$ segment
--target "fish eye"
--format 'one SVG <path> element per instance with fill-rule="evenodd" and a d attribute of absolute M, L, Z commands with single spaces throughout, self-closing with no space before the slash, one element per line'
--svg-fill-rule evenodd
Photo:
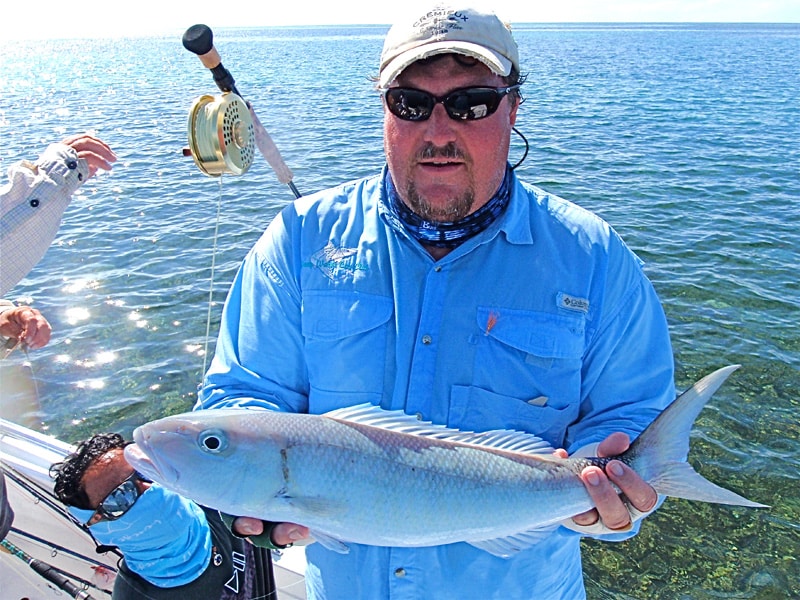
<path fill-rule="evenodd" d="M 215 429 L 209 429 L 200 433 L 198 437 L 198 442 L 202 450 L 212 453 L 218 453 L 223 451 L 227 446 L 227 439 L 225 435 L 222 431 Z"/>

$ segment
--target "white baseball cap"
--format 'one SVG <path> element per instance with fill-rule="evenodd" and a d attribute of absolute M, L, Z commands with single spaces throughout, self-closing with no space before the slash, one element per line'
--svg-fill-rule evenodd
<path fill-rule="evenodd" d="M 519 72 L 519 57 L 517 45 L 512 35 L 509 25 L 505 23 L 494 13 L 475 8 L 457 8 L 453 5 L 438 3 L 427 9 L 422 9 L 416 14 L 393 25 L 387 34 L 381 56 L 379 80 L 379 88 L 388 87 L 403 70 L 416 61 L 439 54 L 456 53 L 476 58 L 488 66 L 496 75 L 509 76 L 513 66 Z"/>

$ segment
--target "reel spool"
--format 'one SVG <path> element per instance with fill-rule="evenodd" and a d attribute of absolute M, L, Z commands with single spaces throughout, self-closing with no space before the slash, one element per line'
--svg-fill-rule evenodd
<path fill-rule="evenodd" d="M 189 150 L 199 169 L 208 176 L 220 176 L 224 173 L 240 175 L 246 172 L 252 164 L 255 154 L 255 134 L 253 121 L 246 103 L 237 95 L 231 92 L 226 92 L 219 96 L 203 95 L 194 102 L 189 113 L 188 130 Z"/>

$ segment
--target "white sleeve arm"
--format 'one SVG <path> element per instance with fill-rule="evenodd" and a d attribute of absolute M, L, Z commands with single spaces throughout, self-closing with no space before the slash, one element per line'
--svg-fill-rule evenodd
<path fill-rule="evenodd" d="M 85 160 L 79 159 L 74 149 L 61 143 L 50 145 L 36 162 L 23 161 L 12 166 L 8 171 L 9 181 L 0 191 L 0 254 L 3 258 L 3 267 L 0 271 L 0 295 L 4 294 L 26 276 L 44 254 L 56 236 L 63 214 L 70 202 L 72 195 L 88 176 L 88 165 Z"/>

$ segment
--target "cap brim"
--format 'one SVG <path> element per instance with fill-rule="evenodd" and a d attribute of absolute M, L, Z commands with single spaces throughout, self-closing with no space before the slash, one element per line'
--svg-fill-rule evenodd
<path fill-rule="evenodd" d="M 469 56 L 481 61 L 496 74 L 502 76 L 508 76 L 512 68 L 512 62 L 503 56 L 480 45 L 467 42 L 448 40 L 449 41 L 434 42 L 411 48 L 401 53 L 381 68 L 379 79 L 379 86 L 386 89 L 407 67 L 415 62 L 435 55 L 453 53 Z"/>

